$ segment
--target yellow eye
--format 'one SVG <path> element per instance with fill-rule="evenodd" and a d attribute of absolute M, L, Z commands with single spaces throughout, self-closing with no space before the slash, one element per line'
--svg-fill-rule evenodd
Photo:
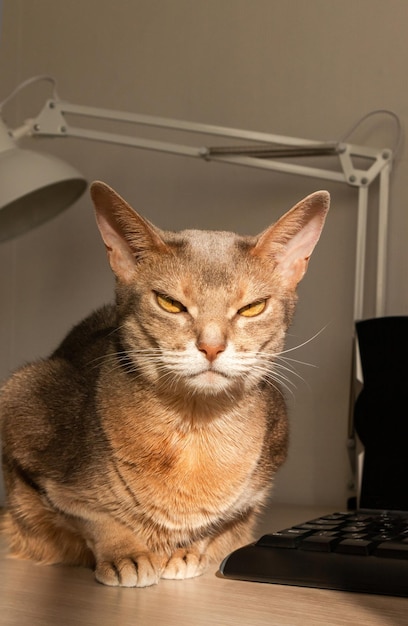
<path fill-rule="evenodd" d="M 245 317 L 254 317 L 262 313 L 266 306 L 266 300 L 261 300 L 247 305 L 238 310 L 238 314 Z"/>
<path fill-rule="evenodd" d="M 179 301 L 175 300 L 170 297 L 163 294 L 156 293 L 156 298 L 157 302 L 162 309 L 170 313 L 179 313 L 184 312 L 188 309 L 181 303 Z"/>

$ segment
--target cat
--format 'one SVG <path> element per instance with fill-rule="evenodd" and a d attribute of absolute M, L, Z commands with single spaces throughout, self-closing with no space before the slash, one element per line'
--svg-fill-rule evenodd
<path fill-rule="evenodd" d="M 0 395 L 1 432 L 7 504 L 3 527 L 12 554 L 47 564 L 61 563 L 93 567 L 97 581 L 111 586 L 144 587 L 158 583 L 161 578 L 182 579 L 200 575 L 212 561 L 218 561 L 240 545 L 250 542 L 256 517 L 268 497 L 275 473 L 285 460 L 288 443 L 287 415 L 277 363 L 296 304 L 296 286 L 305 273 L 310 256 L 320 236 L 329 205 L 328 191 L 312 193 L 258 236 L 241 236 L 227 232 L 190 230 L 174 232 L 160 230 L 134 211 L 115 191 L 102 182 L 94 182 L 90 188 L 97 222 L 116 281 L 116 303 L 99 309 L 71 331 L 49 358 L 21 367 L 5 382 Z"/>

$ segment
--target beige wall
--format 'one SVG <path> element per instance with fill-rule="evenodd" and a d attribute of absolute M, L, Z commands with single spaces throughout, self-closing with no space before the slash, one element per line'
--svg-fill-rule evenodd
<path fill-rule="evenodd" d="M 376 108 L 391 108 L 406 122 L 408 115 L 406 79 L 408 4 L 405 0 L 178 0 L 4 0 L 0 52 L 0 101 L 24 78 L 45 72 L 57 78 L 60 97 L 71 102 L 314 139 L 337 139 L 362 115 Z M 76 140 L 43 142 L 44 148 L 70 160 L 90 179 L 103 179 L 118 189 L 135 207 L 163 228 L 200 227 L 231 229 L 250 234 L 260 231 L 303 196 L 325 186 L 332 194 L 332 208 L 325 231 L 300 290 L 301 299 L 289 344 L 302 343 L 325 327 L 316 339 L 292 355 L 318 367 L 297 367 L 305 382 L 292 377 L 297 387 L 290 402 L 292 431 L 291 455 L 276 484 L 276 498 L 282 501 L 344 505 L 349 477 L 346 442 L 351 345 L 353 327 L 352 310 L 357 197 L 355 189 L 321 181 L 219 165 Z M 17 364 L 48 354 L 72 324 L 112 296 L 112 281 L 87 196 L 71 209 L 43 227 L 12 242 L 0 244 L 0 378 L 5 377 Z M 406 151 L 403 145 L 393 176 L 388 273 L 387 314 L 408 314 L 407 266 Z M 4 113 L 11 124 L 34 114 L 50 90 L 46 84 L 27 88 Z M 381 125 L 374 120 L 355 139 L 380 146 L 393 143 L 393 127 L 386 119 Z M 370 255 L 368 283 L 373 281 L 373 259 Z M 366 316 L 372 316 L 372 297 L 368 298 Z M 375 228 L 370 226 L 370 239 L 375 236 Z"/>

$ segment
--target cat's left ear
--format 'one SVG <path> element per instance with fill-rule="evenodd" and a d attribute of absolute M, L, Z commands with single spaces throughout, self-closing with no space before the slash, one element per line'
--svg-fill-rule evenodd
<path fill-rule="evenodd" d="M 320 236 L 330 204 L 330 194 L 326 191 L 318 191 L 306 197 L 285 214 L 273 225 L 261 234 L 252 252 L 255 256 L 267 257 L 274 261 L 276 268 L 289 288 L 294 289 L 298 283 L 303 277 L 307 269 L 309 259 Z"/>

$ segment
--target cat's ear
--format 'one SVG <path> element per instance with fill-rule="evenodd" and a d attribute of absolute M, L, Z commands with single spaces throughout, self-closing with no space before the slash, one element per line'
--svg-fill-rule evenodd
<path fill-rule="evenodd" d="M 117 277 L 124 281 L 130 280 L 133 274 L 136 262 L 154 250 L 164 252 L 169 250 L 155 227 L 137 213 L 111 188 L 103 182 L 97 181 L 91 184 L 90 191 L 95 209 L 97 224 L 106 247 L 111 268 Z"/>
<path fill-rule="evenodd" d="M 273 225 L 261 234 L 253 250 L 254 255 L 271 258 L 276 265 L 276 269 L 280 274 L 289 288 L 294 289 L 305 273 L 307 268 L 309 259 L 320 236 L 330 204 L 330 194 L 326 191 L 318 191 L 306 197 L 285 214 Z"/>

